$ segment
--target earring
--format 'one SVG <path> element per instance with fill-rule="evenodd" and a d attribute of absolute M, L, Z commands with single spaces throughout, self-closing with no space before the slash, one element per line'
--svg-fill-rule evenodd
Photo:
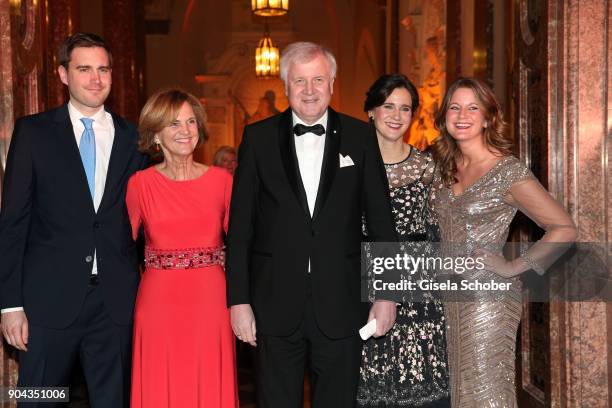
<path fill-rule="evenodd" d="M 154 140 L 155 145 L 154 150 L 155 152 L 159 152 L 160 150 L 160 142 L 158 138 L 156 137 Z"/>

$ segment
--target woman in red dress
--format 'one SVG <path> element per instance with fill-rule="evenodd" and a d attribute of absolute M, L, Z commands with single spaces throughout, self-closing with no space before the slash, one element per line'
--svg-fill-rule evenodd
<path fill-rule="evenodd" d="M 203 108 L 195 97 L 180 90 L 165 90 L 152 96 L 142 110 L 139 123 L 141 149 L 161 153 L 164 159 L 161 163 L 135 174 L 129 181 L 126 201 L 135 239 L 142 224 L 145 236 L 145 271 L 139 290 L 135 308 L 131 407 L 136 408 L 206 407 L 234 408 L 238 406 L 234 339 L 226 302 L 223 242 L 228 223 L 228 213 L 232 182 L 232 176 L 222 169 L 201 164 L 193 160 L 193 150 L 205 140 Z"/>

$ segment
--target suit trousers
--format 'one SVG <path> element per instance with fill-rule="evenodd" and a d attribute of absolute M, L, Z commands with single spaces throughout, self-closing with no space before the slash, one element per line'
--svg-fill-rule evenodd
<path fill-rule="evenodd" d="M 328 338 L 319 328 L 314 313 L 309 278 L 303 319 L 296 331 L 288 336 L 257 335 L 257 391 L 259 408 L 301 408 L 303 404 L 304 374 L 307 360 L 310 368 L 311 394 L 312 408 L 354 408 L 359 375 L 362 342 L 357 333 L 353 336 L 337 339 Z"/>
<path fill-rule="evenodd" d="M 62 329 L 55 329 L 29 325 L 28 351 L 18 353 L 20 361 L 18 387 L 69 387 L 76 360 L 80 360 L 86 380 L 91 408 L 129 407 L 132 325 L 121 326 L 113 322 L 107 312 L 101 295 L 101 289 L 97 286 L 90 285 L 78 318 L 69 327 Z M 19 407 L 63 407 L 66 403 L 50 403 L 20 403 Z"/>

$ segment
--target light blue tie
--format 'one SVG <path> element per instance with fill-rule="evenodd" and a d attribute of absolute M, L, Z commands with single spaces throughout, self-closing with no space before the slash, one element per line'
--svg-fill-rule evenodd
<path fill-rule="evenodd" d="M 92 199 L 94 199 L 95 187 L 95 177 L 96 153 L 95 134 L 92 125 L 94 119 L 86 118 L 82 118 L 79 120 L 85 125 L 85 129 L 81 137 L 79 148 L 80 154 L 85 171 Z"/>

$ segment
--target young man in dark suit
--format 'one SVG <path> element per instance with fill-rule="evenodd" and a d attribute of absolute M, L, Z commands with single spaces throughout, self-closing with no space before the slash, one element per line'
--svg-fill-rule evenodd
<path fill-rule="evenodd" d="M 330 51 L 314 43 L 293 43 L 285 49 L 281 61 L 281 77 L 285 82 L 290 108 L 281 114 L 246 127 L 240 150 L 231 204 L 227 262 L 228 294 L 234 332 L 239 339 L 257 347 L 259 406 L 267 408 L 301 407 L 303 400 L 303 373 L 308 355 L 311 370 L 312 402 L 314 408 L 354 407 L 359 370 L 361 345 L 357 330 L 366 323 L 368 308 L 360 299 L 360 246 L 362 234 L 362 215 L 365 214 L 369 236 L 378 241 L 396 241 L 388 195 L 387 181 L 374 133 L 365 123 L 329 109 L 337 63 Z M 377 319 L 377 335 L 383 335 L 393 326 L 396 304 L 378 300 L 370 309 L 370 316 Z"/>
<path fill-rule="evenodd" d="M 77 355 L 83 367 L 92 407 L 127 407 L 129 402 L 132 315 L 139 278 L 136 253 L 125 206 L 126 184 L 131 175 L 144 166 L 145 159 L 137 150 L 138 133 L 134 125 L 105 109 L 104 103 L 111 89 L 112 56 L 108 46 L 97 35 L 78 33 L 66 39 L 59 51 L 59 77 L 69 90 L 70 101 L 61 107 L 17 120 L 8 155 L 0 220 L 0 303 L 2 310 L 2 331 L 7 342 L 19 350 L 19 386 L 68 386 Z"/>

